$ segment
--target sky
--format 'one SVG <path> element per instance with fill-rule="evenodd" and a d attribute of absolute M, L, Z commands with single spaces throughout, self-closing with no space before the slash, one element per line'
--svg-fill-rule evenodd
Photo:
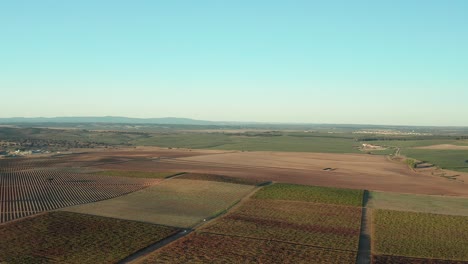
<path fill-rule="evenodd" d="M 86 0 L 74 1 L 52 0 L 0 0 L 0 117 L 108 116 L 149 117 L 183 117 L 208 120 L 278 122 L 413 125 L 468 126 L 468 1 L 462 0 L 340 0 L 238 0 L 234 1 L 212 0 L 132 0 Z"/>

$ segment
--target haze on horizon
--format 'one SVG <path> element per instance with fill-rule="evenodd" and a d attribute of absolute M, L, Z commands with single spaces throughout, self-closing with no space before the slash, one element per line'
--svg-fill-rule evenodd
<path fill-rule="evenodd" d="M 218 1 L 214 0 L 186 1 L 179 0 L 163 1 L 103 1 L 12 0 L 0 2 L 0 61 L 1 117 L 122 116 L 147 118 L 173 116 L 205 120 L 301 123 L 322 123 L 468 126 L 468 15 L 468 1 L 459 0 L 443 1 L 429 0 L 397 1 L 346 0 L 316 1 L 299 0 L 289 1 Z"/>

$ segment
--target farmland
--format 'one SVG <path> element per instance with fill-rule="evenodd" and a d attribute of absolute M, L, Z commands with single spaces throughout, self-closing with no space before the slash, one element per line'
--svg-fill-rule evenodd
<path fill-rule="evenodd" d="M 345 251 L 336 251 L 311 247 L 302 245 L 266 240 L 262 240 L 240 237 L 224 236 L 202 233 L 193 233 L 188 236 L 159 250 L 137 263 L 243 263 L 321 263 L 325 264 L 334 263 L 354 263 L 356 258 L 355 252 Z"/>
<path fill-rule="evenodd" d="M 194 180 L 173 178 L 173 179 L 166 180 L 157 185 L 123 196 L 105 201 L 73 207 L 66 208 L 65 210 L 75 212 L 105 216 L 172 226 L 183 227 L 190 227 L 228 208 L 233 204 L 244 196 L 253 191 L 254 186 L 211 181 Z"/>
<path fill-rule="evenodd" d="M 101 263 L 114 263 L 124 258 L 128 255 L 150 244 L 158 241 L 176 232 L 178 229 L 148 224 L 114 219 L 64 212 L 51 212 L 2 225 L 0 225 L 0 232 L 2 239 L 0 239 L 0 262 L 13 263 Z"/>
<path fill-rule="evenodd" d="M 468 216 L 468 198 L 458 197 L 435 196 L 393 193 L 383 192 L 370 192 L 367 206 L 371 208 L 380 209 L 385 209 L 399 211 L 407 211 L 427 213 Z"/>
<path fill-rule="evenodd" d="M 403 154 L 416 159 L 422 161 L 428 162 L 436 165 L 444 169 L 446 169 L 463 172 L 468 172 L 468 150 L 458 150 L 454 149 L 450 150 L 444 149 L 407 149 L 402 152 Z"/>
<path fill-rule="evenodd" d="M 92 174 L 99 175 L 118 177 L 122 177 L 139 178 L 152 178 L 161 179 L 176 175 L 179 173 L 171 172 L 156 172 L 134 171 L 112 170 L 109 170 L 105 171 L 99 171 Z"/>
<path fill-rule="evenodd" d="M 375 210 L 373 222 L 374 229 L 375 253 L 379 255 L 396 255 L 409 257 L 443 259 L 449 260 L 468 261 L 468 217 L 408 212 L 404 212 L 385 210 Z"/>
<path fill-rule="evenodd" d="M 41 160 L 34 161 L 28 160 L 17 159 L 15 160 L 0 160 L 0 223 L 16 219 L 37 213 L 75 205 L 93 202 L 116 197 L 125 194 L 142 189 L 159 181 L 152 179 L 133 179 L 121 177 L 112 177 L 81 173 L 72 173 L 67 170 L 50 166 L 50 162 L 46 162 Z"/>
<path fill-rule="evenodd" d="M 322 203 L 338 204 L 342 205 L 357 206 L 362 206 L 363 190 L 358 190 L 344 189 L 325 187 L 309 186 L 289 184 L 280 184 L 274 184 L 263 188 L 255 194 L 255 199 L 264 199 L 285 200 L 300 201 Z"/>
<path fill-rule="evenodd" d="M 361 214 L 361 208 L 292 201 L 264 200 L 252 199 L 233 212 L 212 223 L 205 226 L 200 230 L 204 232 L 227 235 L 248 237 L 252 238 L 294 243 L 305 245 L 328 248 L 347 250 L 357 250 L 360 226 Z"/>

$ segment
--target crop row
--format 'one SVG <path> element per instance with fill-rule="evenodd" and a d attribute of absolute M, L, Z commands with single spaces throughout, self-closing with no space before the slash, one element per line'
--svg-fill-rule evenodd
<path fill-rule="evenodd" d="M 177 229 L 149 224 L 88 215 L 63 212 L 50 212 L 45 214 L 18 221 L 0 225 L 0 263 L 102 263 L 115 263 L 140 249 L 167 237 L 178 231 Z"/>
<path fill-rule="evenodd" d="M 264 200 L 252 199 L 244 204 L 234 212 L 223 217 L 217 221 L 202 228 L 202 232 L 239 236 L 261 239 L 274 240 L 313 246 L 346 250 L 357 250 L 360 230 L 361 212 L 361 208 L 326 204 L 319 204 L 304 202 L 272 200 Z"/>
<path fill-rule="evenodd" d="M 281 242 L 229 236 L 201 233 L 196 232 L 171 244 L 152 254 L 138 263 L 245 263 L 351 263 L 355 263 L 357 253 L 349 251 L 339 251 Z"/>
<path fill-rule="evenodd" d="M 9 221 L 37 213 L 69 206 L 97 201 L 111 198 L 139 190 L 158 181 L 149 179 L 132 179 L 121 177 L 113 177 L 89 174 L 73 173 L 63 170 L 50 170 L 46 168 L 40 170 L 29 169 L 10 172 L 0 172 L 0 223 Z"/>
<path fill-rule="evenodd" d="M 419 258 L 429 258 L 463 261 L 468 261 L 468 217 L 408 212 L 404 212 L 385 210 L 374 210 L 373 217 L 375 248 L 375 253 L 385 255 L 395 255 Z"/>

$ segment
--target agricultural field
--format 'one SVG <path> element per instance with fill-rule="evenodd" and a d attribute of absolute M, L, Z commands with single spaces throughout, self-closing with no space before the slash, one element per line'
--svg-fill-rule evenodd
<path fill-rule="evenodd" d="M 6 222 L 41 212 L 57 209 L 70 206 L 98 201 L 112 198 L 136 191 L 152 185 L 160 181 L 159 179 L 134 179 L 122 177 L 112 177 L 82 173 L 73 173 L 68 170 L 55 167 L 51 165 L 53 161 L 28 159 L 15 159 L 13 160 L 0 160 L 0 223 Z"/>
<path fill-rule="evenodd" d="M 260 240 L 241 237 L 225 236 L 195 232 L 151 254 L 147 257 L 137 263 L 226 263 L 321 263 L 325 264 L 334 263 L 355 263 L 356 257 L 356 253 L 351 251 L 339 251 L 317 248 L 301 245 L 268 240 Z"/>
<path fill-rule="evenodd" d="M 201 228 L 201 232 L 238 236 L 302 244 L 312 246 L 345 250 L 357 250 L 360 230 L 361 212 L 361 208 L 293 201 L 267 200 L 251 199 L 243 204 L 233 212 L 212 223 L 207 224 Z"/>
<path fill-rule="evenodd" d="M 254 198 L 259 199 L 288 200 L 321 203 L 335 204 L 362 207 L 363 194 L 362 190 L 343 189 L 327 187 L 310 186 L 290 184 L 277 183 L 263 188 L 255 194 Z"/>
<path fill-rule="evenodd" d="M 151 178 L 162 179 L 177 175 L 182 173 L 172 172 L 156 172 L 138 171 L 134 171 L 114 170 L 104 170 L 106 171 L 101 171 L 93 173 L 96 175 L 100 175 L 118 177 L 142 178 Z"/>
<path fill-rule="evenodd" d="M 77 212 L 123 219 L 140 221 L 158 224 L 188 228 L 197 224 L 204 220 L 222 212 L 230 207 L 240 199 L 254 190 L 254 186 L 242 184 L 236 184 L 220 182 L 172 178 L 164 181 L 157 185 L 127 195 L 112 199 L 95 203 L 66 208 L 65 211 Z"/>
<path fill-rule="evenodd" d="M 182 175 L 177 177 L 179 179 L 198 180 L 205 181 L 211 181 L 229 183 L 237 184 L 252 185 L 257 185 L 265 182 L 263 182 L 256 179 L 239 178 L 231 177 L 220 175 L 206 174 L 186 173 Z"/>
<path fill-rule="evenodd" d="M 452 149 L 454 150 L 442 149 L 406 149 L 402 151 L 402 154 L 417 160 L 428 162 L 436 165 L 441 168 L 451 170 L 463 172 L 468 172 L 468 150 L 460 150 Z"/>
<path fill-rule="evenodd" d="M 383 192 L 377 192 L 371 191 L 369 194 L 369 199 L 366 207 L 377 209 L 383 209 L 399 211 L 407 211 L 427 213 L 453 215 L 459 215 L 468 216 L 468 198 L 462 197 L 433 196 L 425 195 L 403 194 Z"/>
<path fill-rule="evenodd" d="M 420 258 L 439 259 L 461 261 L 468 261 L 468 217 L 409 212 L 405 212 L 385 210 L 374 210 L 373 217 L 373 236 L 374 246 L 373 250 L 376 255 L 394 255 L 407 257 Z"/>
<path fill-rule="evenodd" d="M 140 249 L 174 234 L 178 229 L 174 228 L 136 222 L 64 212 L 50 212 L 44 214 L 0 225 L 0 263 L 85 263 L 115 263 Z"/>
<path fill-rule="evenodd" d="M 375 255 L 377 256 L 372 256 L 372 263 L 377 264 L 468 264 L 468 261 L 459 261 L 447 260 L 435 259 L 413 258 L 399 256 L 383 255 Z"/>

